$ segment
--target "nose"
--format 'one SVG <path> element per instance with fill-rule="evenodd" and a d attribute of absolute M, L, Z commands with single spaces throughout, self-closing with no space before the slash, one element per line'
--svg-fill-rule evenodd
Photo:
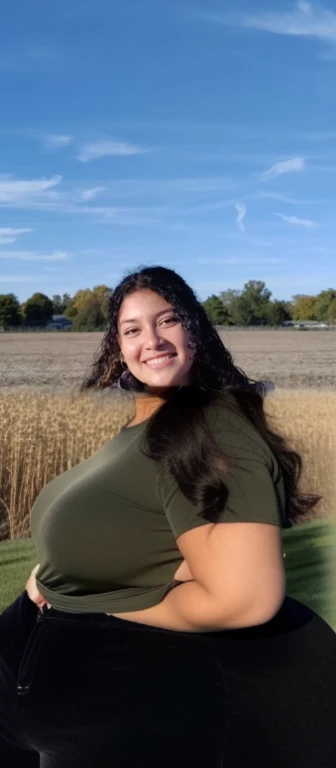
<path fill-rule="evenodd" d="M 145 340 L 144 344 L 145 348 L 150 349 L 155 349 L 162 346 L 165 342 L 165 341 L 160 332 L 156 329 L 149 329 L 145 335 Z"/>

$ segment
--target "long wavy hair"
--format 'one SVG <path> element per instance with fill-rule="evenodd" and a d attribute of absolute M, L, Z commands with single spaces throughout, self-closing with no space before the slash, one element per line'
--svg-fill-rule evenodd
<path fill-rule="evenodd" d="M 298 485 L 302 470 L 302 459 L 299 453 L 290 449 L 285 438 L 271 429 L 264 410 L 264 399 L 267 389 L 264 383 L 249 378 L 241 369 L 234 365 L 232 356 L 225 346 L 192 289 L 174 270 L 158 266 L 140 266 L 139 270 L 126 275 L 109 297 L 108 308 L 109 325 L 91 365 L 91 373 L 81 382 L 80 392 L 90 389 L 118 388 L 138 392 L 145 392 L 145 385 L 122 367 L 119 344 L 117 340 L 119 311 L 125 298 L 141 290 L 151 290 L 171 304 L 184 329 L 189 333 L 189 347 L 196 351 L 189 374 L 192 385 L 168 388 L 162 396 L 163 404 L 150 418 L 144 432 L 146 443 L 145 455 L 160 463 L 162 468 L 173 476 L 184 495 L 198 508 L 198 514 L 210 522 L 216 522 L 229 494 L 224 478 L 231 465 L 229 459 L 214 442 L 205 417 L 204 408 L 210 404 L 221 405 L 239 413 L 257 430 L 271 450 L 279 465 L 284 481 L 286 497 L 286 528 L 307 519 L 310 511 L 323 496 L 299 493 Z"/>

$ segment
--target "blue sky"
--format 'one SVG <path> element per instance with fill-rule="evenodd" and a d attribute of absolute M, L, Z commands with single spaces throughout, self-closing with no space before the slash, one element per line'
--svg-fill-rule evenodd
<path fill-rule="evenodd" d="M 226 0 L 67 0 L 48 3 L 43 0 L 17 0 L 3 8 L 0 32 L 0 293 L 14 292 L 22 302 L 37 290 L 51 296 L 104 283 L 113 287 L 126 271 L 142 264 L 160 264 L 174 268 L 190 283 L 200 300 L 229 288 L 241 289 L 248 279 L 264 280 L 273 298 L 289 300 L 296 293 L 314 294 L 336 284 L 335 234 L 336 122 L 336 1 L 325 5 L 307 2 Z"/>

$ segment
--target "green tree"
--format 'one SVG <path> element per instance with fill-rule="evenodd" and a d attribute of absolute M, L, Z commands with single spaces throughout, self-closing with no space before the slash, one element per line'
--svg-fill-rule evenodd
<path fill-rule="evenodd" d="M 227 290 L 220 292 L 219 297 L 224 307 L 228 310 L 229 314 L 232 306 L 237 299 L 241 295 L 241 291 L 240 291 L 236 289 L 227 289 Z"/>
<path fill-rule="evenodd" d="M 106 321 L 102 311 L 100 301 L 96 295 L 90 294 L 85 299 L 81 299 L 79 308 L 76 315 L 73 318 L 73 324 L 72 329 L 75 331 L 92 331 L 105 330 L 106 326 Z"/>
<path fill-rule="evenodd" d="M 214 325 L 228 325 L 230 317 L 229 315 L 229 311 L 223 304 L 220 298 L 214 294 L 205 300 L 202 304 L 209 318 L 210 322 Z"/>
<path fill-rule="evenodd" d="M 63 315 L 66 308 L 71 305 L 72 301 L 72 298 L 70 294 L 66 293 L 65 292 L 62 296 L 63 313 Z"/>
<path fill-rule="evenodd" d="M 317 299 L 315 296 L 298 294 L 292 297 L 294 301 L 293 308 L 293 319 L 296 321 L 314 321 L 317 319 L 316 314 L 316 307 Z"/>
<path fill-rule="evenodd" d="M 63 296 L 56 294 L 52 296 L 53 310 L 53 314 L 58 314 L 63 315 L 66 309 L 71 305 L 72 301 L 70 294 L 64 293 Z"/>
<path fill-rule="evenodd" d="M 63 313 L 66 318 L 73 320 L 80 313 L 80 320 L 79 322 L 82 326 L 86 311 L 86 302 L 90 297 L 94 297 L 98 300 L 102 316 L 104 318 L 102 330 L 106 329 L 108 322 L 108 307 L 109 299 L 114 290 L 110 287 L 103 284 L 94 287 L 93 290 L 89 289 L 79 289 L 71 300 L 70 296 Z M 92 303 L 92 307 L 97 305 Z"/>
<path fill-rule="evenodd" d="M 242 304 L 240 301 L 241 291 L 234 289 L 228 289 L 219 293 L 219 297 L 222 303 L 224 308 L 228 314 L 229 322 L 231 324 L 246 324 L 244 318 L 241 317 L 242 313 Z"/>
<path fill-rule="evenodd" d="M 328 321 L 332 323 L 336 323 L 336 298 L 334 298 L 330 304 L 328 309 L 328 313 L 327 320 Z"/>
<path fill-rule="evenodd" d="M 49 297 L 42 293 L 37 292 L 26 301 L 21 307 L 26 326 L 44 326 L 52 319 L 53 311 L 53 305 L 52 301 Z"/>
<path fill-rule="evenodd" d="M 78 314 L 78 310 L 73 301 L 72 299 L 69 304 L 65 309 L 63 313 L 64 317 L 65 317 L 70 320 L 74 320 L 72 319 Z"/>
<path fill-rule="evenodd" d="M 317 321 L 328 321 L 329 317 L 329 308 L 332 303 L 336 298 L 336 290 L 331 288 L 322 291 L 317 295 L 316 300 L 315 312 Z"/>
<path fill-rule="evenodd" d="M 81 311 L 82 307 L 85 303 L 88 298 L 93 295 L 91 289 L 79 289 L 75 294 L 71 301 L 66 308 L 64 312 L 64 316 L 69 319 L 74 319 Z"/>
<path fill-rule="evenodd" d="M 22 317 L 20 308 L 20 304 L 17 298 L 13 293 L 0 295 L 0 327 L 16 327 L 22 324 Z"/>
<path fill-rule="evenodd" d="M 252 325 L 256 325 L 268 322 L 268 315 L 271 293 L 266 287 L 264 281 L 251 280 L 244 284 L 243 290 L 229 289 L 220 293 L 219 296 L 224 306 L 228 310 L 230 321 L 235 324 L 243 326 Z"/>
<path fill-rule="evenodd" d="M 251 280 L 244 284 L 244 288 L 240 298 L 244 297 L 244 303 L 245 307 L 249 307 L 250 315 L 250 320 L 249 324 L 257 325 L 258 324 L 267 323 L 268 312 L 269 308 L 270 300 L 272 293 L 269 289 L 267 289 L 264 282 L 259 280 Z"/>
<path fill-rule="evenodd" d="M 52 296 L 53 312 L 53 314 L 58 314 L 62 315 L 64 310 L 64 307 L 61 296 L 57 294 L 56 294 Z"/>
<path fill-rule="evenodd" d="M 256 319 L 250 301 L 242 294 L 232 302 L 230 313 L 230 317 L 233 323 L 234 324 L 240 326 L 247 326 L 255 324 Z"/>
<path fill-rule="evenodd" d="M 267 311 L 267 321 L 269 325 L 276 326 L 281 326 L 284 321 L 291 320 L 291 315 L 288 310 L 287 302 L 283 301 L 275 300 L 269 303 Z"/>
<path fill-rule="evenodd" d="M 286 310 L 288 314 L 288 319 L 293 319 L 293 302 L 291 301 L 284 301 L 283 303 Z"/>
<path fill-rule="evenodd" d="M 102 313 L 104 317 L 106 326 L 107 327 L 109 314 L 108 311 L 109 298 L 113 293 L 113 289 L 106 285 L 102 284 L 94 287 L 92 291 L 93 295 L 97 297 L 100 303 Z"/>

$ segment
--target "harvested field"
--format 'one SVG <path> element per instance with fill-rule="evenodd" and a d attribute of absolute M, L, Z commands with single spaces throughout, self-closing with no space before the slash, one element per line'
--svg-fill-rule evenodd
<path fill-rule="evenodd" d="M 257 379 L 271 379 L 280 389 L 293 389 L 336 390 L 336 331 L 254 330 L 229 330 L 219 331 L 222 340 L 233 356 L 235 364 L 251 377 Z M 41 391 L 77 389 L 103 337 L 103 333 L 66 333 L 48 332 L 46 333 L 0 333 L 0 389 L 15 388 L 24 389 L 32 387 Z"/>

